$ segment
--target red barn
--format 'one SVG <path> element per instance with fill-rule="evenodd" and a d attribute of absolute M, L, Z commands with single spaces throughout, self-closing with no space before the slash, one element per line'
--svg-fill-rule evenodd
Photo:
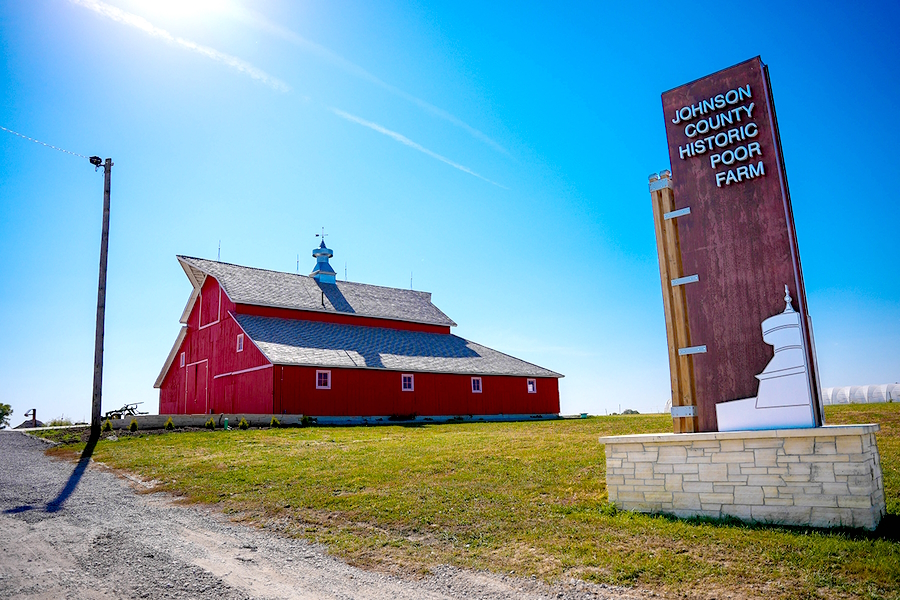
<path fill-rule="evenodd" d="M 248 414 L 299 414 L 323 417 L 391 418 L 476 416 L 555 415 L 559 413 L 558 380 L 562 375 L 450 334 L 450 328 L 457 325 L 431 302 L 431 293 L 338 281 L 327 260 L 333 255 L 323 244 L 313 252 L 318 264 L 310 276 L 265 270 L 182 256 L 177 257 L 194 289 L 180 320 L 184 324 L 154 386 L 160 389 L 159 414 L 243 413 Z"/>

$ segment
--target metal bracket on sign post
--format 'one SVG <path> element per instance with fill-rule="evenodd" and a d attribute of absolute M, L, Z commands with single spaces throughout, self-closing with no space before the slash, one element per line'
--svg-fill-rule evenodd
<path fill-rule="evenodd" d="M 673 406 L 671 409 L 671 414 L 673 418 L 691 418 L 697 416 L 696 406 L 690 405 L 692 406 Z"/>

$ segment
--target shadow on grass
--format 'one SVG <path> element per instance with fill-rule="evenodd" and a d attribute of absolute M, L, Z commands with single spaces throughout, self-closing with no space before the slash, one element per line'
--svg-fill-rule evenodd
<path fill-rule="evenodd" d="M 756 522 L 748 522 L 732 517 L 718 518 L 703 517 L 681 518 L 675 516 L 662 514 L 648 514 L 645 516 L 676 522 L 725 528 L 737 528 L 749 530 L 783 531 L 795 534 L 806 533 L 817 533 L 823 535 L 838 536 L 853 540 L 882 540 L 890 542 L 900 542 L 900 515 L 888 514 L 883 518 L 876 529 L 872 531 L 857 528 L 843 527 L 828 528 L 805 526 L 797 526 Z"/>
<path fill-rule="evenodd" d="M 49 513 L 53 513 L 58 512 L 66 501 L 77 488 L 83 475 L 89 464 L 94 450 L 99 439 L 99 435 L 91 435 L 76 465 L 64 486 L 57 496 L 46 504 L 45 511 Z M 32 505 L 23 505 L 11 509 L 5 510 L 4 514 L 18 514 L 39 508 Z"/>

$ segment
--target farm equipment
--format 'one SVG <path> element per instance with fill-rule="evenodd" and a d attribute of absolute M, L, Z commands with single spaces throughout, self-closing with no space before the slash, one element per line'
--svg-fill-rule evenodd
<path fill-rule="evenodd" d="M 118 409 L 106 412 L 103 418 L 104 420 L 113 419 L 119 419 L 128 416 L 133 416 L 149 414 L 148 412 L 141 412 L 137 410 L 137 406 L 143 402 L 139 402 L 137 403 L 125 404 L 124 406 Z"/>

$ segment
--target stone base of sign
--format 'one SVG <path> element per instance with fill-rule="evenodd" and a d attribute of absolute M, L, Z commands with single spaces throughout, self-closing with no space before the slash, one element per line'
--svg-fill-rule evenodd
<path fill-rule="evenodd" d="M 706 433 L 631 435 L 599 438 L 606 451 L 606 477 L 609 498 L 619 509 L 687 517 L 736 518 L 744 521 L 799 526 L 875 529 L 886 513 L 882 473 L 875 434 L 881 428 L 876 424 L 800 429 Z"/>

